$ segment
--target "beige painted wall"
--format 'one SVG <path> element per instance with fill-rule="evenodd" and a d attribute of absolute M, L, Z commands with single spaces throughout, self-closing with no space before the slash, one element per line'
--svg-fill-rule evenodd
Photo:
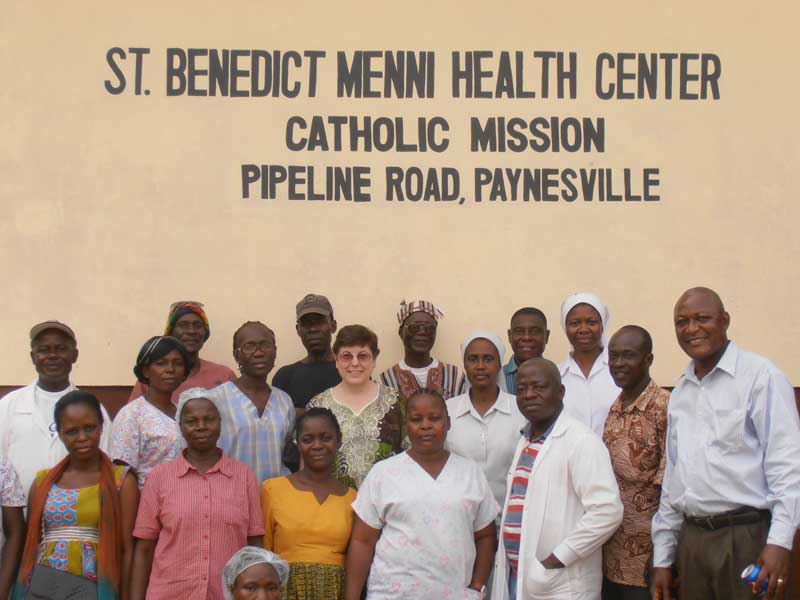
<path fill-rule="evenodd" d="M 549 357 L 560 361 L 568 348 L 557 319 L 560 302 L 572 291 L 593 290 L 609 303 L 613 326 L 638 322 L 655 334 L 657 381 L 668 386 L 685 363 L 672 332 L 671 313 L 675 298 L 687 287 L 704 283 L 720 291 L 732 315 L 732 337 L 744 347 L 768 355 L 800 386 L 796 346 L 800 328 L 793 316 L 798 290 L 798 157 L 796 7 L 785 0 L 764 7 L 745 2 L 602 3 L 460 2 L 152 2 L 102 5 L 8 1 L 0 21 L 0 111 L 0 270 L 7 285 L 0 324 L 5 343 L 0 347 L 0 384 L 20 384 L 34 377 L 26 352 L 29 325 L 51 317 L 66 321 L 77 330 L 81 355 L 74 381 L 86 384 L 131 383 L 134 357 L 144 339 L 161 331 L 168 304 L 175 299 L 196 298 L 206 303 L 214 330 L 204 356 L 230 363 L 231 333 L 244 319 L 260 319 L 277 330 L 280 365 L 300 357 L 303 351 L 294 333 L 294 303 L 308 291 L 326 293 L 333 301 L 340 325 L 359 321 L 376 329 L 382 341 L 381 369 L 401 356 L 394 315 L 399 301 L 423 295 L 440 304 L 446 312 L 435 351 L 442 359 L 457 360 L 459 340 L 472 328 L 506 329 L 510 312 L 522 305 L 541 306 L 552 320 Z M 402 204 L 382 202 L 383 185 L 374 186 L 375 201 L 361 204 L 242 200 L 239 165 L 249 163 L 369 165 L 379 175 L 386 164 L 458 167 L 468 188 L 473 167 L 660 167 L 661 203 Z M 329 53 L 320 69 L 320 97 L 295 99 L 167 98 L 164 92 L 164 51 L 168 47 L 322 49 Z M 451 122 L 451 149 L 443 155 L 291 153 L 283 144 L 285 119 L 294 114 L 442 115 Z M 575 50 L 580 60 L 577 100 L 455 100 L 449 97 L 449 52 L 479 50 Z M 720 101 L 599 101 L 593 94 L 595 56 L 601 52 L 715 52 L 723 60 Z M 469 116 L 605 116 L 608 141 L 605 154 L 470 154 L 466 149 Z M 353 100 L 334 97 L 336 50 L 431 50 L 437 53 L 437 98 L 426 100 Z M 104 54 L 113 46 L 150 48 L 144 81 L 150 96 L 109 95 L 102 84 L 111 75 Z"/>

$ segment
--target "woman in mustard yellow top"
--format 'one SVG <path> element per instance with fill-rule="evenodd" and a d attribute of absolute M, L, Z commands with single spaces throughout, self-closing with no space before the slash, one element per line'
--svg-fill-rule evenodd
<path fill-rule="evenodd" d="M 325 408 L 310 408 L 296 423 L 296 439 L 303 466 L 296 474 L 267 480 L 262 485 L 262 505 L 265 521 L 264 547 L 276 553 L 291 564 L 285 600 L 341 600 L 344 596 L 344 560 L 353 522 L 352 504 L 357 493 L 334 477 L 333 468 L 342 438 L 338 422 L 332 412 Z"/>

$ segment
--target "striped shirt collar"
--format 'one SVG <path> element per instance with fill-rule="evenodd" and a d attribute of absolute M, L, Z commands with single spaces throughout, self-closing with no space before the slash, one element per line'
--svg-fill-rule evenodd
<path fill-rule="evenodd" d="M 229 478 L 233 477 L 233 472 L 231 468 L 231 460 L 227 458 L 222 450 L 218 449 L 219 457 L 220 457 L 216 464 L 207 471 L 206 474 L 218 472 Z M 176 460 L 178 463 L 178 467 L 177 477 L 183 477 L 191 471 L 194 471 L 199 473 L 195 467 L 189 463 L 185 456 L 187 450 L 185 448 Z"/>
<path fill-rule="evenodd" d="M 552 433 L 559 420 L 560 419 L 556 419 L 546 431 L 541 435 L 536 438 L 532 438 L 532 425 L 529 421 L 519 432 L 530 442 L 544 442 Z M 563 414 L 563 408 L 562 411 Z"/>

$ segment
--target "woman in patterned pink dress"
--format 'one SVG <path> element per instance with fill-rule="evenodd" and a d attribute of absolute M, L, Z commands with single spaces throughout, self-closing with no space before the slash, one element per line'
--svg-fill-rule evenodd
<path fill-rule="evenodd" d="M 176 408 L 171 399 L 173 392 L 182 384 L 190 370 L 190 357 L 184 346 L 175 338 L 167 336 L 156 336 L 146 341 L 138 355 L 134 372 L 141 383 L 146 384 L 146 393 L 124 406 L 118 413 L 114 422 L 110 453 L 113 460 L 132 466 L 137 471 L 139 490 L 143 489 L 148 474 L 157 466 L 175 459 L 185 444 L 175 417 Z"/>

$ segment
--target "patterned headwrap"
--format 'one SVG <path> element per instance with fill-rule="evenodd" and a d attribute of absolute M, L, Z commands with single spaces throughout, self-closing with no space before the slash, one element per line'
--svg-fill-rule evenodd
<path fill-rule="evenodd" d="M 210 336 L 210 330 L 209 321 L 203 308 L 203 304 L 195 301 L 180 301 L 173 303 L 170 307 L 164 335 L 170 336 L 177 320 L 182 316 L 191 313 L 200 316 L 204 324 L 206 332 L 204 340 L 208 340 Z"/>
<path fill-rule="evenodd" d="M 429 314 L 437 321 L 444 316 L 444 313 L 430 301 L 420 300 L 412 301 L 408 304 L 405 299 L 400 304 L 399 312 L 397 314 L 398 320 L 401 325 L 410 315 L 416 312 L 423 312 Z"/>

